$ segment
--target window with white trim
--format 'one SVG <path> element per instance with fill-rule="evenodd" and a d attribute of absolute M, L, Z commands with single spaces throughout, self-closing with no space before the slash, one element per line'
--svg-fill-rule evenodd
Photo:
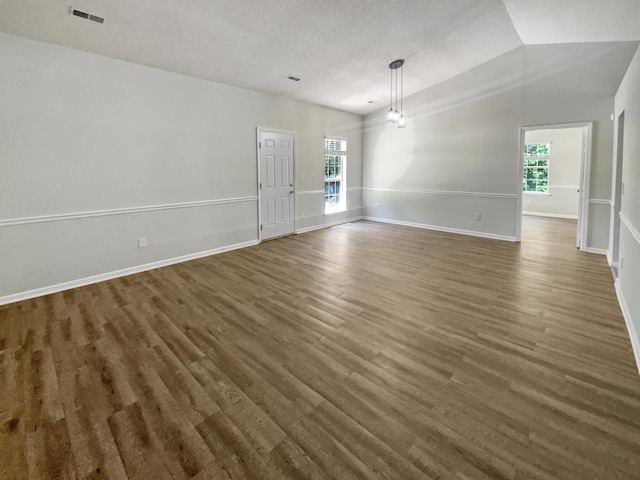
<path fill-rule="evenodd" d="M 347 140 L 325 138 L 325 196 L 325 214 L 338 212 L 346 210 L 346 170 L 347 148 Z"/>
<path fill-rule="evenodd" d="M 549 173 L 550 149 L 550 142 L 544 143 L 525 144 L 524 149 L 523 191 L 533 193 L 548 193 Z"/>

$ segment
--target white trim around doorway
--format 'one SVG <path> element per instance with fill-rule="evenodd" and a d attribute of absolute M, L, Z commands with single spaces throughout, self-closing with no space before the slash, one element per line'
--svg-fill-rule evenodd
<path fill-rule="evenodd" d="M 593 128 L 593 122 L 576 122 L 574 123 L 528 126 L 520 127 L 520 140 L 518 158 L 518 176 L 516 180 L 517 189 L 516 228 L 516 241 L 521 243 L 522 237 L 523 194 L 522 186 L 523 170 L 523 155 L 525 140 L 525 135 L 526 131 L 573 128 L 583 128 L 583 147 L 580 176 L 580 198 L 578 216 L 579 233 L 577 232 L 579 247 L 581 251 L 589 251 L 587 246 L 588 234 L 589 204 L 595 202 L 591 202 L 589 196 L 589 191 L 591 171 Z"/>
<path fill-rule="evenodd" d="M 257 176 L 257 181 L 256 185 L 258 202 L 257 203 L 257 217 L 258 221 L 257 226 L 257 234 L 258 242 L 262 242 L 262 234 L 261 227 L 262 223 L 261 212 L 261 194 L 260 183 L 261 179 L 260 158 L 260 134 L 263 132 L 269 132 L 287 134 L 291 134 L 293 137 L 293 189 L 295 193 L 297 189 L 296 172 L 297 144 L 295 131 L 256 126 L 256 154 Z M 294 225 L 294 229 L 293 233 L 295 234 L 297 230 L 296 225 L 296 207 L 294 203 L 294 216 L 293 221 Z M 294 202 L 295 200 L 296 195 L 294 195 Z"/>

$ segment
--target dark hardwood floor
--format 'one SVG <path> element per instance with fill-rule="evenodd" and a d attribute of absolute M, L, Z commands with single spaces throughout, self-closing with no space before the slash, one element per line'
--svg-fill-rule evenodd
<path fill-rule="evenodd" d="M 605 257 L 576 251 L 574 221 L 525 217 L 522 245 L 370 222 L 359 222 L 268 242 L 252 247 L 14 304 L 0 307 L 0 479 L 353 479 L 640 479 L 640 379 Z"/>

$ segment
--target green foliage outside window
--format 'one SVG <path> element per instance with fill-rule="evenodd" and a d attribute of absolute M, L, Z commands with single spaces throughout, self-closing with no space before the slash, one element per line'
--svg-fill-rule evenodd
<path fill-rule="evenodd" d="M 347 143 L 345 140 L 331 139 L 325 139 L 325 212 L 340 211 L 340 208 L 345 209 L 345 199 L 342 193 L 344 184 L 343 171 L 345 166 Z"/>
<path fill-rule="evenodd" d="M 526 144 L 524 148 L 524 160 L 523 191 L 528 192 L 548 193 L 548 182 L 550 147 L 550 143 L 539 143 L 537 144 Z"/>
<path fill-rule="evenodd" d="M 335 155 L 325 155 L 325 180 L 336 178 L 340 178 L 341 174 L 342 157 Z"/>
<path fill-rule="evenodd" d="M 533 156 L 534 157 L 549 156 L 549 143 L 542 143 L 538 144 L 526 144 L 525 146 L 524 153 L 525 157 L 529 157 Z"/>

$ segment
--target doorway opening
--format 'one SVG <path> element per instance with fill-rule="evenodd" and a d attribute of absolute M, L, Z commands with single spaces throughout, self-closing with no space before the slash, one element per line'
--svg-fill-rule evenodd
<path fill-rule="evenodd" d="M 589 206 L 589 186 L 591 157 L 592 125 L 591 121 L 582 123 L 562 124 L 525 127 L 520 129 L 520 147 L 518 185 L 519 191 L 517 213 L 517 241 L 522 241 L 522 232 L 523 214 L 526 218 L 539 217 L 565 219 L 567 223 L 574 225 L 576 247 L 583 251 L 587 249 L 587 241 Z"/>

